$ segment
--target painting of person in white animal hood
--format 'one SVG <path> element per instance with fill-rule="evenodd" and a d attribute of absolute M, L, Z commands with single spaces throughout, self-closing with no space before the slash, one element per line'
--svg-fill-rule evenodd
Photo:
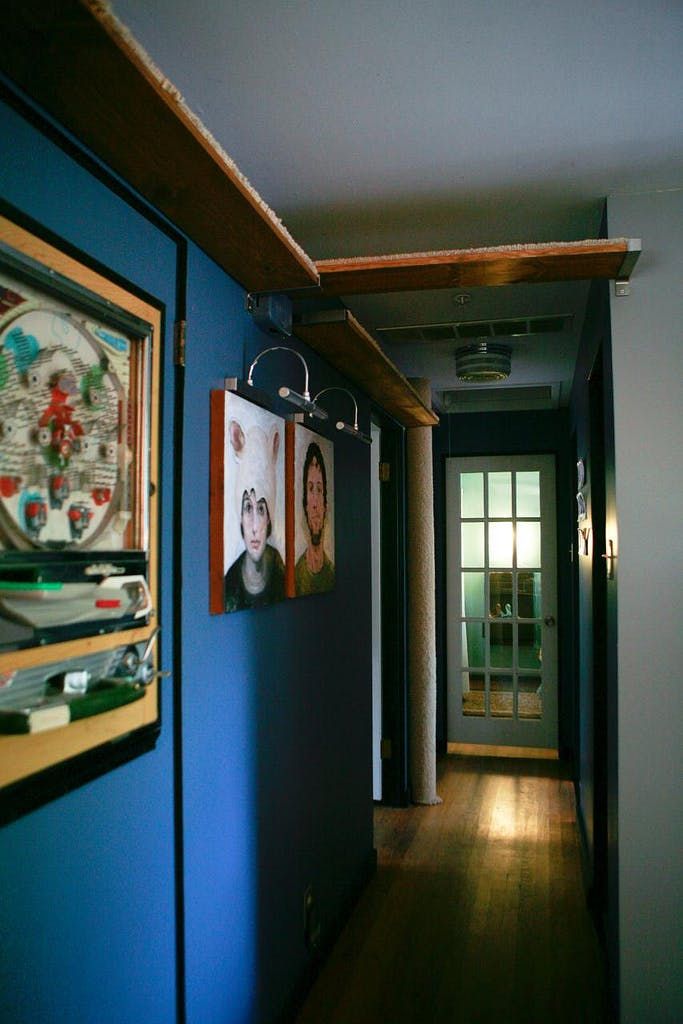
<path fill-rule="evenodd" d="M 267 605 L 282 600 L 285 594 L 283 499 L 284 483 L 283 420 L 231 393 L 225 402 L 225 479 L 224 540 L 225 563 L 224 590 L 225 611 L 230 612 Z"/>

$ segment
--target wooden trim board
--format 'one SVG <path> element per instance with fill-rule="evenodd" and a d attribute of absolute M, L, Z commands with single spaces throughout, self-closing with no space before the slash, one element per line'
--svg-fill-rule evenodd
<path fill-rule="evenodd" d="M 334 296 L 462 287 L 491 286 L 600 278 L 614 279 L 628 276 L 640 252 L 640 240 L 617 239 L 517 246 L 505 246 L 488 249 L 475 249 L 324 260 L 317 263 L 321 288 L 326 294 Z"/>

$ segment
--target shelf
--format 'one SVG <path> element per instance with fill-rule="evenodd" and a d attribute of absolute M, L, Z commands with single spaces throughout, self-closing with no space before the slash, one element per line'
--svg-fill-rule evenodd
<path fill-rule="evenodd" d="M 315 266 L 187 107 L 175 88 L 146 60 L 137 46 L 101 3 L 72 0 L 7 0 L 3 12 L 3 42 L 0 65 L 5 73 L 183 231 L 248 291 L 275 291 L 313 286 L 318 282 Z"/>
<path fill-rule="evenodd" d="M 539 283 L 600 278 L 613 279 L 628 278 L 640 253 L 641 244 L 639 239 L 616 239 L 501 247 L 323 260 L 316 264 L 323 292 L 330 296 L 385 293 L 459 287 L 494 286 L 524 283 Z"/>
<path fill-rule="evenodd" d="M 327 296 L 396 291 L 628 276 L 640 252 L 640 241 L 617 240 L 531 245 L 324 261 L 314 264 L 180 97 L 103 4 L 95 0 L 5 0 L 1 70 L 207 253 L 211 258 L 248 292 L 294 292 L 320 285 Z M 434 425 L 438 419 L 370 335 L 347 310 L 336 321 L 299 323 L 294 332 L 405 426 Z"/>
<path fill-rule="evenodd" d="M 380 347 L 348 310 L 341 309 L 314 314 L 293 325 L 294 334 L 326 359 L 405 426 L 435 426 L 439 417 L 423 403 L 417 392 L 384 353 Z"/>
<path fill-rule="evenodd" d="M 285 230 L 279 220 L 251 188 L 242 174 L 186 107 L 174 88 L 150 65 L 118 23 L 100 5 L 68 0 L 55 4 L 49 0 L 8 0 L 0 63 L 5 73 L 191 238 L 247 291 L 293 291 L 318 285 L 316 266 Z M 350 316 L 345 325 L 300 328 L 299 335 L 403 424 L 438 423 L 437 417 L 422 404 L 418 395 L 360 324 Z"/>

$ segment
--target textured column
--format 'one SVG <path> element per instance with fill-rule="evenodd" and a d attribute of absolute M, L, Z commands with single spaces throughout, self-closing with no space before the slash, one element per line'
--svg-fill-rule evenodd
<path fill-rule="evenodd" d="M 432 446 L 432 427 L 416 427 L 407 429 L 407 500 L 408 640 L 408 671 L 410 714 L 410 779 L 413 803 L 434 804 L 441 802 L 436 792 L 436 665 L 435 642 L 435 581 Z M 431 407 L 431 388 L 428 380 L 417 379 L 410 381 L 426 405 Z"/>

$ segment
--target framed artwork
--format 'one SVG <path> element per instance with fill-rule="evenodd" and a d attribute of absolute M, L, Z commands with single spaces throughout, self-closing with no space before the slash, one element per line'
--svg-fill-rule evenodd
<path fill-rule="evenodd" d="M 577 522 L 580 523 L 584 521 L 587 517 L 587 513 L 585 497 L 583 491 L 579 491 L 576 496 L 577 506 Z"/>
<path fill-rule="evenodd" d="M 591 530 L 586 521 L 588 518 L 586 495 L 587 481 L 585 463 L 583 459 L 577 460 L 577 492 L 576 496 L 577 508 L 578 546 L 578 552 L 580 556 L 585 557 L 589 556 L 589 542 Z"/>
<path fill-rule="evenodd" d="M 288 578 L 288 593 L 294 596 L 303 596 L 331 591 L 335 584 L 334 454 L 334 446 L 332 442 L 299 423 L 294 423 L 289 430 L 293 486 L 293 499 L 291 508 L 292 530 L 292 570 Z"/>
<path fill-rule="evenodd" d="M 579 459 L 577 462 L 577 490 L 580 491 L 582 490 L 584 486 L 586 481 L 585 464 L 583 459 Z"/>
<path fill-rule="evenodd" d="M 210 538 L 210 612 L 215 614 L 265 606 L 285 598 L 285 423 L 284 419 L 231 391 L 212 391 L 211 397 Z"/>
<path fill-rule="evenodd" d="M 159 708 L 153 646 L 158 591 L 157 525 L 158 422 L 160 310 L 11 221 L 0 217 L 0 787 L 13 787 L 98 748 L 102 765 L 104 749 L 140 730 L 158 726 Z"/>

